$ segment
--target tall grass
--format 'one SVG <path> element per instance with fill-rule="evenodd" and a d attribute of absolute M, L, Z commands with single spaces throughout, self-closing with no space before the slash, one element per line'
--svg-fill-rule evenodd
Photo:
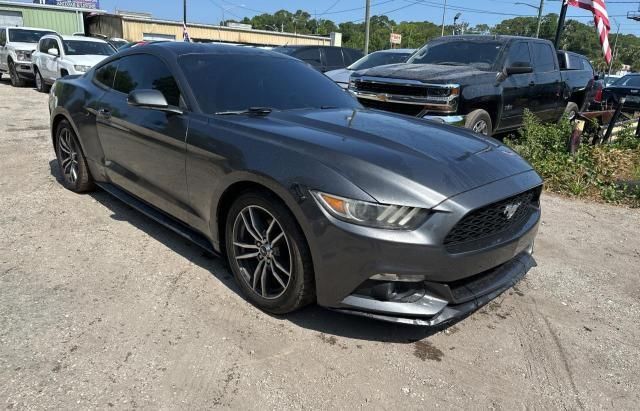
<path fill-rule="evenodd" d="M 532 165 L 545 180 L 545 190 L 566 195 L 631 206 L 640 208 L 640 143 L 640 139 L 635 137 L 633 128 L 622 131 L 613 143 L 595 146 L 583 143 L 575 154 L 571 155 L 567 149 L 567 141 L 573 128 L 565 118 L 558 124 L 542 124 L 532 113 L 526 112 L 523 126 L 518 135 L 504 142 L 510 146 L 532 164 Z"/>

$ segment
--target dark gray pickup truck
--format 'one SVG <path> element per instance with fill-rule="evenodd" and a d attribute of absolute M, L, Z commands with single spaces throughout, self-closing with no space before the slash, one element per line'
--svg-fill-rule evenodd
<path fill-rule="evenodd" d="M 485 135 L 517 129 L 522 125 L 524 109 L 528 109 L 544 121 L 558 121 L 565 111 L 577 111 L 577 105 L 571 101 L 571 89 L 561 72 L 556 52 L 551 42 L 542 39 L 508 36 L 486 36 L 472 35 L 443 37 L 429 42 L 411 57 L 407 63 L 382 66 L 354 73 L 351 78 L 350 89 L 358 98 L 363 105 L 373 108 L 436 120 L 444 123 L 464 126 Z"/>

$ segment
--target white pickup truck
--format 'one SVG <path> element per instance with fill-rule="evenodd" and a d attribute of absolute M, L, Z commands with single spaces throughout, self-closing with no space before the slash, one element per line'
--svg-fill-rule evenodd
<path fill-rule="evenodd" d="M 20 87 L 33 80 L 33 74 L 31 56 L 34 51 L 37 47 L 38 41 L 45 35 L 54 33 L 53 31 L 45 29 L 22 27 L 0 27 L 0 76 L 4 73 L 9 73 L 11 80 L 11 84 L 15 87 Z"/>

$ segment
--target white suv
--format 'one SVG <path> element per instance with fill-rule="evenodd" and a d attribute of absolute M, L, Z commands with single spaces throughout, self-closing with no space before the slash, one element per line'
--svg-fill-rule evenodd
<path fill-rule="evenodd" d="M 33 74 L 31 56 L 42 36 L 54 33 L 53 31 L 45 29 L 22 27 L 0 27 L 0 76 L 4 73 L 8 73 L 11 78 L 11 84 L 15 87 L 20 87 L 25 85 L 27 81 L 33 80 Z"/>
<path fill-rule="evenodd" d="M 83 74 L 104 59 L 116 53 L 113 47 L 103 40 L 89 37 L 54 35 L 42 36 L 37 49 L 32 56 L 33 67 L 37 90 L 44 92 L 59 78 L 68 75 Z"/>

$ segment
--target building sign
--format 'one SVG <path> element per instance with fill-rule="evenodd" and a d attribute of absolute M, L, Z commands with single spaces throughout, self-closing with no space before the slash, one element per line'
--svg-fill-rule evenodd
<path fill-rule="evenodd" d="M 226 22 L 226 26 L 232 28 L 242 29 L 247 30 L 251 30 L 253 25 L 240 23 L 233 22 Z"/>
<path fill-rule="evenodd" d="M 34 3 L 66 7 L 78 8 L 91 9 L 99 9 L 99 0 L 43 0 L 34 0 Z"/>
<path fill-rule="evenodd" d="M 397 44 L 397 45 L 401 44 L 402 36 L 401 34 L 397 33 L 391 33 L 390 38 L 390 43 L 393 44 Z"/>

